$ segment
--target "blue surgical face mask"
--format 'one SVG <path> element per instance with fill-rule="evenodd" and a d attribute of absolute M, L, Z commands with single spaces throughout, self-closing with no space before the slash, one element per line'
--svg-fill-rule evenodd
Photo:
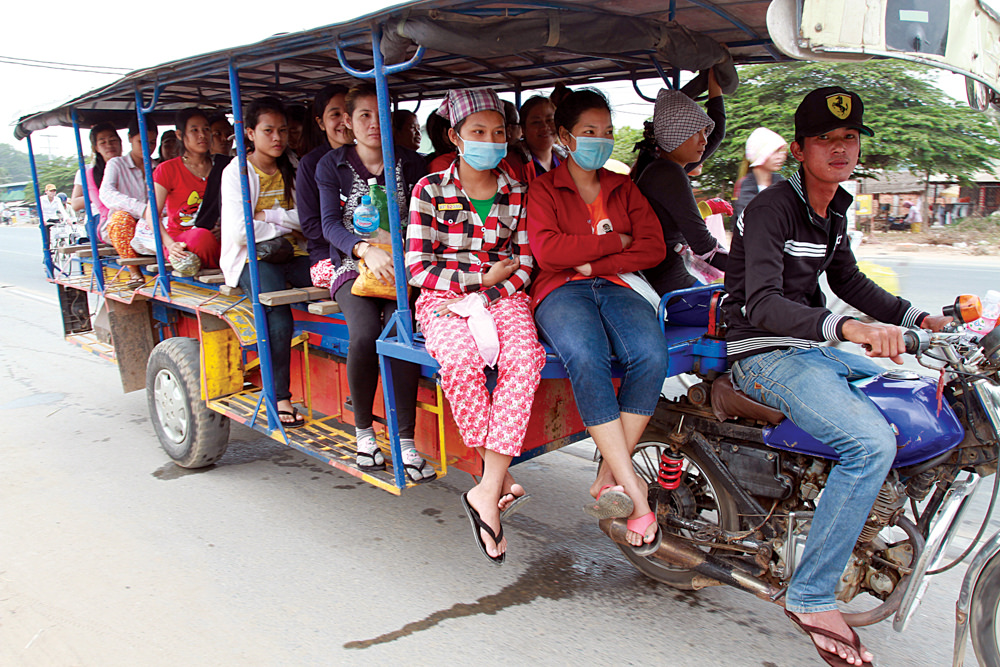
<path fill-rule="evenodd" d="M 459 148 L 459 154 L 472 169 L 479 171 L 486 171 L 495 169 L 506 155 L 507 149 L 507 142 L 499 143 L 463 140 L 464 148 Z"/>
<path fill-rule="evenodd" d="M 577 137 L 570 135 L 576 140 L 577 148 L 570 152 L 573 159 L 583 170 L 595 170 L 603 166 L 610 157 L 613 151 L 614 145 L 614 139 L 591 137 Z"/>

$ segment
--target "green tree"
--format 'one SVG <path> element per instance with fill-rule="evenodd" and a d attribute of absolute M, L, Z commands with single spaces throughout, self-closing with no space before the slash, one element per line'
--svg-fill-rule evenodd
<path fill-rule="evenodd" d="M 39 166 L 39 183 L 41 188 L 50 183 L 56 185 L 57 191 L 71 194 L 75 177 L 78 170 L 78 161 L 76 157 L 56 157 Z"/>
<path fill-rule="evenodd" d="M 979 113 L 953 101 L 932 82 L 931 68 L 896 60 L 860 63 L 799 63 L 747 66 L 740 69 L 741 85 L 735 94 L 727 98 L 727 139 L 707 163 L 700 181 L 707 190 L 731 193 L 744 153 L 746 139 L 755 128 L 763 126 L 779 133 L 790 142 L 794 139 L 794 110 L 805 94 L 818 87 L 838 85 L 858 93 L 865 103 L 865 121 L 875 132 L 875 138 L 864 138 L 862 160 L 865 170 L 875 176 L 879 170 L 908 170 L 923 177 L 930 173 L 947 174 L 963 182 L 975 171 L 989 169 L 990 161 L 997 151 L 997 133 L 986 114 Z M 797 163 L 790 158 L 784 170 L 787 176 L 797 168 Z"/>
<path fill-rule="evenodd" d="M 616 128 L 614 133 L 615 145 L 612 155 L 612 159 L 618 160 L 630 166 L 634 163 L 637 155 L 633 150 L 636 143 L 642 139 L 643 129 L 636 129 L 626 126 L 624 127 Z"/>

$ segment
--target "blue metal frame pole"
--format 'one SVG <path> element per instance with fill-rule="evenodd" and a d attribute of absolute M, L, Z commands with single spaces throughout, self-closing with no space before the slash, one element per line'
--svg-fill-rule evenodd
<path fill-rule="evenodd" d="M 350 66 L 344 52 L 345 43 L 338 43 L 336 47 L 339 62 L 345 71 L 355 77 L 375 80 L 379 112 L 379 119 L 390 229 L 392 244 L 397 307 L 378 339 L 383 340 L 395 328 L 396 334 L 401 343 L 412 348 L 413 344 L 412 318 L 410 314 L 400 224 L 400 214 L 397 196 L 396 164 L 389 107 L 390 103 L 387 79 L 389 75 L 404 71 L 419 63 L 425 51 L 422 45 L 410 60 L 394 65 L 386 66 L 380 50 L 382 26 L 374 26 L 372 30 L 373 68 L 362 72 Z M 405 488 L 406 482 L 402 462 L 391 360 L 380 354 L 379 358 L 383 396 L 386 408 L 387 429 L 389 433 L 395 485 L 399 488 Z"/>
<path fill-rule="evenodd" d="M 266 311 L 259 299 L 260 290 L 259 271 L 256 253 L 253 221 L 254 213 L 251 205 L 245 135 L 238 70 L 234 61 L 230 60 L 229 67 L 229 77 L 236 144 L 238 152 L 236 158 L 239 162 L 240 182 L 248 255 L 248 266 L 251 284 L 251 299 L 253 307 L 263 393 L 269 430 L 280 429 L 284 437 L 285 433 L 278 416 L 273 376 L 273 371 Z"/>
<path fill-rule="evenodd" d="M 392 247 L 397 306 L 397 335 L 402 338 L 409 344 L 412 339 L 412 321 L 409 311 L 406 276 L 400 224 L 400 211 L 398 199 L 399 186 L 396 176 L 396 162 L 392 131 L 389 90 L 384 59 L 380 49 L 382 30 L 380 26 L 372 29 L 373 61 L 373 71 L 378 101 L 379 120 L 383 157 L 384 172 Z"/>
<path fill-rule="evenodd" d="M 52 279 L 54 276 L 54 269 L 51 257 L 50 242 L 49 234 L 45 222 L 42 210 L 39 181 L 30 133 L 27 138 L 28 153 L 39 220 L 39 225 L 42 238 L 43 248 L 43 262 L 47 278 Z"/>
<path fill-rule="evenodd" d="M 160 212 L 157 206 L 151 154 L 152 149 L 148 141 L 148 127 L 146 115 L 155 108 L 161 90 L 160 86 L 154 89 L 153 98 L 148 107 L 143 104 L 142 94 L 137 85 L 135 92 L 136 108 L 142 147 L 144 172 L 147 189 L 148 203 L 155 242 L 158 272 L 153 289 L 154 297 L 159 289 L 163 295 L 169 297 L 171 289 L 170 277 L 166 270 L 166 263 L 161 231 Z"/>
<path fill-rule="evenodd" d="M 74 107 L 71 114 L 77 149 L 78 165 L 85 205 L 88 235 L 92 252 L 93 268 L 93 274 L 96 279 L 98 291 L 103 294 L 105 288 L 104 283 L 103 266 L 99 253 L 97 233 L 97 221 L 92 213 L 91 202 L 80 134 L 78 111 Z"/>

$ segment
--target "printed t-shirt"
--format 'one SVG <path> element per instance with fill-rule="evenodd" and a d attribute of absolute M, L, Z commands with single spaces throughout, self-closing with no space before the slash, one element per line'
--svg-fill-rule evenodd
<path fill-rule="evenodd" d="M 167 221 L 167 231 L 172 235 L 181 233 L 193 227 L 206 187 L 206 179 L 197 178 L 185 165 L 182 156 L 165 161 L 154 170 L 153 181 L 167 190 L 165 205 Z"/>
<path fill-rule="evenodd" d="M 600 191 L 592 203 L 587 204 L 590 217 L 588 221 L 594 234 L 601 235 L 615 233 L 612 222 L 606 210 L 603 191 Z M 610 275 L 606 276 L 601 276 L 620 286 L 629 287 L 628 284 L 617 275 Z M 585 276 L 578 273 L 570 280 L 579 280 L 596 277 L 594 276 Z"/>
<path fill-rule="evenodd" d="M 291 209 L 291 204 L 285 194 L 285 185 L 281 171 L 277 170 L 272 174 L 267 174 L 250 162 L 259 179 L 259 193 L 254 210 L 255 214 L 275 207 L 286 210 Z M 303 248 L 294 234 L 288 234 L 284 236 L 294 247 L 296 256 L 308 255 L 308 251 Z"/>

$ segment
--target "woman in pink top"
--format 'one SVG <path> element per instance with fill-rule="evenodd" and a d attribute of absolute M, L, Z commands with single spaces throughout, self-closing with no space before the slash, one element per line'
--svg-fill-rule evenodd
<path fill-rule="evenodd" d="M 105 241 L 103 229 L 108 217 L 109 210 L 101 201 L 99 194 L 107 163 L 112 159 L 122 155 L 122 142 L 114 126 L 106 121 L 93 126 L 89 135 L 91 147 L 94 154 L 94 162 L 91 166 L 86 168 L 86 182 L 91 203 L 92 213 L 99 216 L 98 231 L 98 240 Z M 70 201 L 74 212 L 83 209 L 85 205 L 85 199 L 83 193 L 83 181 L 77 172 Z"/>
<path fill-rule="evenodd" d="M 186 250 L 195 253 L 201 261 L 202 268 L 218 268 L 221 248 L 218 239 L 211 229 L 218 230 L 218 206 L 204 229 L 206 211 L 202 211 L 202 202 L 205 197 L 208 178 L 213 168 L 213 161 L 210 154 L 211 130 L 207 117 L 203 111 L 192 108 L 178 112 L 176 128 L 182 147 L 181 156 L 164 162 L 157 167 L 153 174 L 156 196 L 154 220 L 160 219 L 165 205 L 168 225 L 162 231 L 164 248 L 173 262 L 179 260 Z"/>

